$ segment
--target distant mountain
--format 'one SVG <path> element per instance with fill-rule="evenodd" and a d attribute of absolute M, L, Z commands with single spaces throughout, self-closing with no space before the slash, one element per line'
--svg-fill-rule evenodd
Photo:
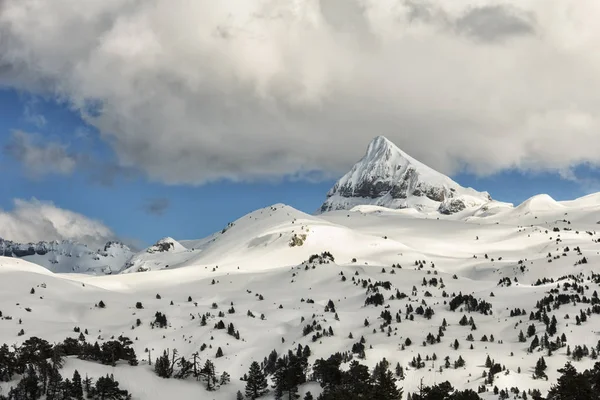
<path fill-rule="evenodd" d="M 448 177 L 436 171 L 408 155 L 383 136 L 378 136 L 371 141 L 363 158 L 353 166 L 351 170 L 340 179 L 327 194 L 327 199 L 321 207 L 319 212 L 350 209 L 359 205 L 375 205 L 394 209 L 412 208 L 425 212 L 436 211 L 445 214 L 453 214 L 469 208 L 477 208 L 493 200 L 487 192 L 479 192 L 471 188 L 464 188 Z"/>
<path fill-rule="evenodd" d="M 116 241 L 108 241 L 103 248 L 91 249 L 85 244 L 70 240 L 32 243 L 20 243 L 0 238 L 0 256 L 19 258 L 42 266 L 53 272 L 60 273 L 80 273 L 98 275 L 117 273 L 121 270 L 134 253 L 128 246 Z"/>

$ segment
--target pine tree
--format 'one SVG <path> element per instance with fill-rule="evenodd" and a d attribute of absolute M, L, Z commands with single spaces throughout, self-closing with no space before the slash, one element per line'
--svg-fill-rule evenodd
<path fill-rule="evenodd" d="M 485 366 L 486 368 L 490 368 L 492 366 L 492 362 L 489 356 L 490 355 L 488 355 L 485 362 Z"/>
<path fill-rule="evenodd" d="M 59 369 L 63 367 L 64 363 L 64 353 L 63 346 L 61 345 L 57 345 L 52 348 L 51 363 L 54 368 Z"/>
<path fill-rule="evenodd" d="M 389 371 L 387 362 L 385 359 L 378 363 L 374 369 L 374 382 L 372 398 L 380 400 L 400 400 L 402 397 L 402 391 L 396 387 L 395 380 L 391 371 Z"/>
<path fill-rule="evenodd" d="M 275 398 L 278 400 L 283 398 L 284 393 L 287 393 L 288 400 L 299 398 L 298 391 L 298 386 L 306 381 L 305 371 L 307 364 L 306 359 L 296 357 L 291 351 L 287 356 L 277 360 L 275 371 L 273 379 L 274 380 Z"/>
<path fill-rule="evenodd" d="M 9 349 L 8 345 L 4 344 L 0 347 L 0 382 L 9 382 L 17 371 L 17 361 L 14 353 Z"/>
<path fill-rule="evenodd" d="M 127 390 L 123 390 L 119 388 L 119 385 L 112 375 L 108 375 L 105 377 L 100 377 L 96 382 L 94 393 L 96 398 L 100 399 L 121 400 L 126 400 L 131 398 Z"/>
<path fill-rule="evenodd" d="M 395 368 L 396 376 L 399 378 L 397 379 L 403 380 L 404 378 L 404 372 L 402 367 L 399 362 L 398 362 Z"/>
<path fill-rule="evenodd" d="M 236 396 L 236 400 L 244 400 L 244 396 L 241 391 L 238 390 Z"/>
<path fill-rule="evenodd" d="M 248 378 L 246 384 L 245 391 L 246 397 L 253 400 L 262 396 L 268 392 L 268 383 L 266 378 L 262 371 L 258 362 L 255 361 L 251 363 L 248 374 Z"/>
<path fill-rule="evenodd" d="M 83 389 L 81 376 L 77 370 L 75 370 L 72 377 L 71 394 L 72 397 L 76 400 L 83 400 Z"/>
<path fill-rule="evenodd" d="M 208 391 L 212 391 L 216 389 L 216 375 L 214 365 L 210 360 L 207 360 L 201 372 L 205 380 L 206 386 L 206 390 Z"/>
<path fill-rule="evenodd" d="M 35 369 L 32 364 L 29 364 L 25 372 L 24 376 L 18 384 L 17 389 L 21 389 L 19 390 L 26 395 L 22 398 L 34 399 L 38 399 L 42 393 L 40 389 L 40 381 Z"/>
<path fill-rule="evenodd" d="M 59 389 L 59 398 L 62 399 L 70 400 L 74 398 L 73 393 L 73 385 L 71 381 L 67 378 L 62 383 Z"/>
<path fill-rule="evenodd" d="M 155 369 L 154 367 L 155 372 L 159 377 L 166 378 L 170 378 L 172 374 L 171 363 L 169 358 L 169 354 L 166 349 L 161 356 L 156 359 L 155 364 Z"/>
<path fill-rule="evenodd" d="M 93 379 L 88 377 L 88 376 L 86 373 L 86 377 L 83 381 L 83 387 L 85 391 L 86 395 L 88 395 L 89 396 L 91 391 L 93 387 Z"/>
<path fill-rule="evenodd" d="M 192 375 L 193 371 L 193 363 L 187 360 L 183 357 L 182 357 L 178 359 L 177 363 L 178 369 L 176 373 L 174 375 L 175 378 L 180 379 L 185 379 L 191 375 Z"/>
<path fill-rule="evenodd" d="M 537 379 L 544 378 L 547 380 L 548 378 L 545 372 L 547 366 L 543 357 L 539 358 L 536 364 L 534 371 L 534 378 Z"/>
<path fill-rule="evenodd" d="M 585 375 L 578 373 L 571 363 L 567 363 L 563 368 L 558 370 L 562 375 L 558 379 L 557 385 L 553 386 L 550 390 L 547 397 L 548 400 L 565 400 L 594 399 L 598 398 L 591 385 L 589 380 Z"/>
<path fill-rule="evenodd" d="M 198 380 L 200 377 L 200 372 L 201 368 L 200 367 L 199 354 L 200 353 L 196 352 L 192 354 L 193 359 L 192 364 L 192 375 Z"/>
<path fill-rule="evenodd" d="M 58 370 L 58 368 L 54 366 L 50 370 L 48 377 L 48 382 L 46 392 L 46 400 L 58 400 L 59 398 L 60 391 L 62 384 L 62 377 Z"/>
<path fill-rule="evenodd" d="M 229 384 L 231 379 L 230 380 L 230 375 L 226 372 L 224 371 L 221 375 L 219 383 L 221 384 L 219 385 L 225 385 Z"/>

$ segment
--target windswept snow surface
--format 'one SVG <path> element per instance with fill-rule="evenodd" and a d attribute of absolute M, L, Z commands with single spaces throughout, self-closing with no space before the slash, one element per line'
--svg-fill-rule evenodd
<path fill-rule="evenodd" d="M 545 351 L 526 352 L 532 337 L 524 343 L 517 342 L 518 333 L 533 322 L 539 335 L 545 333 L 544 323 L 528 320 L 538 300 L 548 295 L 557 283 L 533 285 L 540 279 L 582 274 L 585 280 L 600 263 L 600 236 L 594 231 L 600 218 L 600 207 L 595 196 L 559 203 L 546 196 L 536 196 L 519 206 L 490 202 L 487 209 L 478 208 L 451 215 L 407 209 L 397 210 L 368 205 L 311 216 L 280 203 L 248 214 L 206 239 L 180 242 L 168 237 L 133 257 L 123 274 L 103 276 L 76 274 L 54 274 L 44 268 L 21 259 L 0 257 L 0 311 L 13 319 L 0 319 L 0 343 L 17 344 L 35 335 L 54 343 L 76 335 L 72 328 L 88 329 L 88 340 L 101 342 L 122 334 L 132 338 L 141 365 L 108 367 L 75 359 L 67 360 L 65 376 L 75 368 L 97 376 L 112 372 L 123 387 L 131 391 L 135 399 L 233 399 L 245 383 L 239 380 L 253 360 L 262 361 L 274 348 L 281 355 L 301 344 L 311 346 L 310 362 L 349 350 L 363 335 L 366 341 L 366 364 L 372 367 L 384 357 L 394 366 L 398 362 L 406 369 L 406 379 L 397 383 L 407 392 L 414 392 L 421 379 L 426 386 L 448 380 L 456 387 L 477 389 L 483 382 L 484 361 L 487 355 L 506 366 L 507 373 L 497 374 L 494 384 L 500 387 L 539 388 L 544 393 L 557 377 L 557 371 L 568 359 L 565 346 L 548 358 Z M 153 359 L 168 348 L 188 357 L 204 344 L 208 346 L 199 357 L 214 360 L 218 374 L 226 370 L 232 377 L 231 383 L 214 392 L 208 392 L 196 381 L 163 380 L 155 376 L 147 362 L 149 349 Z M 586 322 L 576 326 L 574 317 L 588 305 L 568 304 L 547 312 L 558 319 L 558 335 L 565 333 L 571 346 L 578 344 L 595 347 L 600 329 L 600 316 L 592 313 Z M 450 309 L 448 302 L 460 292 L 492 303 L 492 315 Z M 361 280 L 390 281 L 392 290 L 380 289 L 385 299 L 384 307 L 365 306 L 366 292 Z M 335 335 L 315 340 L 301 334 L 303 327 L 315 320 Z M 380 331 L 381 313 L 387 306 L 392 315 L 400 312 L 402 322 L 392 322 L 390 333 Z M 539 357 L 545 355 L 549 380 L 532 380 L 532 369 Z M 436 312 L 430 320 L 418 315 L 406 319 L 406 306 L 418 307 L 424 303 Z M 213 327 L 221 318 L 226 324 L 233 323 L 241 335 L 240 341 Z M 428 333 L 436 335 L 444 318 L 449 325 L 440 343 L 423 345 Z M 149 327 L 157 310 L 167 315 L 169 326 L 163 329 Z M 408 364 L 419 353 L 423 359 L 436 353 L 437 361 L 427 361 L 424 369 L 414 369 Z M 330 251 L 336 261 L 330 263 L 308 262 L 310 255 Z M 460 355 L 466 362 L 465 368 L 444 368 L 446 355 L 452 364 Z M 474 318 L 477 330 L 457 324 L 463 315 Z M 330 299 L 334 302 L 339 320 L 323 309 Z M 309 390 L 316 396 L 321 389 L 313 383 L 301 387 L 301 394 Z M 578 370 L 590 367 L 594 361 L 587 357 L 576 363 Z M 599 284 L 586 280 L 588 299 Z M 525 309 L 526 315 L 510 317 L 511 309 Z M 200 315 L 210 313 L 207 326 L 200 326 Z M 407 294 L 407 298 L 390 300 L 397 291 Z M 225 357 L 215 358 L 216 348 L 221 347 Z M 494 336 L 494 341 L 481 342 L 482 335 Z M 450 346 L 456 338 L 461 345 L 457 351 Z M 510 278 L 512 285 L 499 284 L 501 278 Z M 412 339 L 412 345 L 401 350 L 406 338 Z M 422 283 L 437 278 L 437 286 Z M 107 308 L 94 307 L 102 299 Z M 483 398 L 498 398 L 489 391 Z M 475 337 L 472 343 L 465 339 L 470 333 Z M 135 309 L 136 302 L 143 303 L 143 309 Z M 26 335 L 16 336 L 21 328 Z M 578 263 L 585 256 L 587 263 Z"/>

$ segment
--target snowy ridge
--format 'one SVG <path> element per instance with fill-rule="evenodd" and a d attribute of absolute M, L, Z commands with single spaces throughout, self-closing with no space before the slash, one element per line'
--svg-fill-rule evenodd
<path fill-rule="evenodd" d="M 280 267 L 284 264 L 291 266 L 299 264 L 306 260 L 313 254 L 328 251 L 335 252 L 339 261 L 348 262 L 355 257 L 354 248 L 367 245 L 377 252 L 387 249 L 391 255 L 400 253 L 413 251 L 399 241 L 385 240 L 381 236 L 362 233 L 342 225 L 333 223 L 319 216 L 310 215 L 283 204 L 276 204 L 255 211 L 231 223 L 227 227 L 205 239 L 181 241 L 183 250 L 168 252 L 154 252 L 144 251 L 133 256 L 123 273 L 142 272 L 189 267 L 208 273 L 239 273 L 263 271 Z"/>
<path fill-rule="evenodd" d="M 374 205 L 397 209 L 402 208 L 413 208 L 425 212 L 439 211 L 444 214 L 453 214 L 460 211 L 481 206 L 492 200 L 487 192 L 479 192 L 471 188 L 464 188 L 448 177 L 436 171 L 408 155 L 383 136 L 379 136 L 372 140 L 364 157 L 353 166 L 351 170 L 340 179 L 327 194 L 327 199 L 321 207 L 320 212 L 353 208 L 358 205 Z"/>
<path fill-rule="evenodd" d="M 0 238 L 0 256 L 19 258 L 42 266 L 53 272 L 60 273 L 110 274 L 119 272 L 134 253 L 128 246 L 116 241 L 109 241 L 100 249 L 91 249 L 85 244 L 69 240 L 32 243 L 18 243 Z"/>

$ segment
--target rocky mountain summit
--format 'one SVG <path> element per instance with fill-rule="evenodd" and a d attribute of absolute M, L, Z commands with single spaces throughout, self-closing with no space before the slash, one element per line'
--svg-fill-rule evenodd
<path fill-rule="evenodd" d="M 395 209 L 412 208 L 425 212 L 437 211 L 443 214 L 453 214 L 469 208 L 479 207 L 493 200 L 487 192 L 479 192 L 471 188 L 464 188 L 448 177 L 436 171 L 408 155 L 385 137 L 379 136 L 371 141 L 363 158 L 354 165 L 350 171 L 340 178 L 327 195 L 327 199 L 321 207 L 320 212 L 349 209 L 359 205 L 375 205 Z"/>

